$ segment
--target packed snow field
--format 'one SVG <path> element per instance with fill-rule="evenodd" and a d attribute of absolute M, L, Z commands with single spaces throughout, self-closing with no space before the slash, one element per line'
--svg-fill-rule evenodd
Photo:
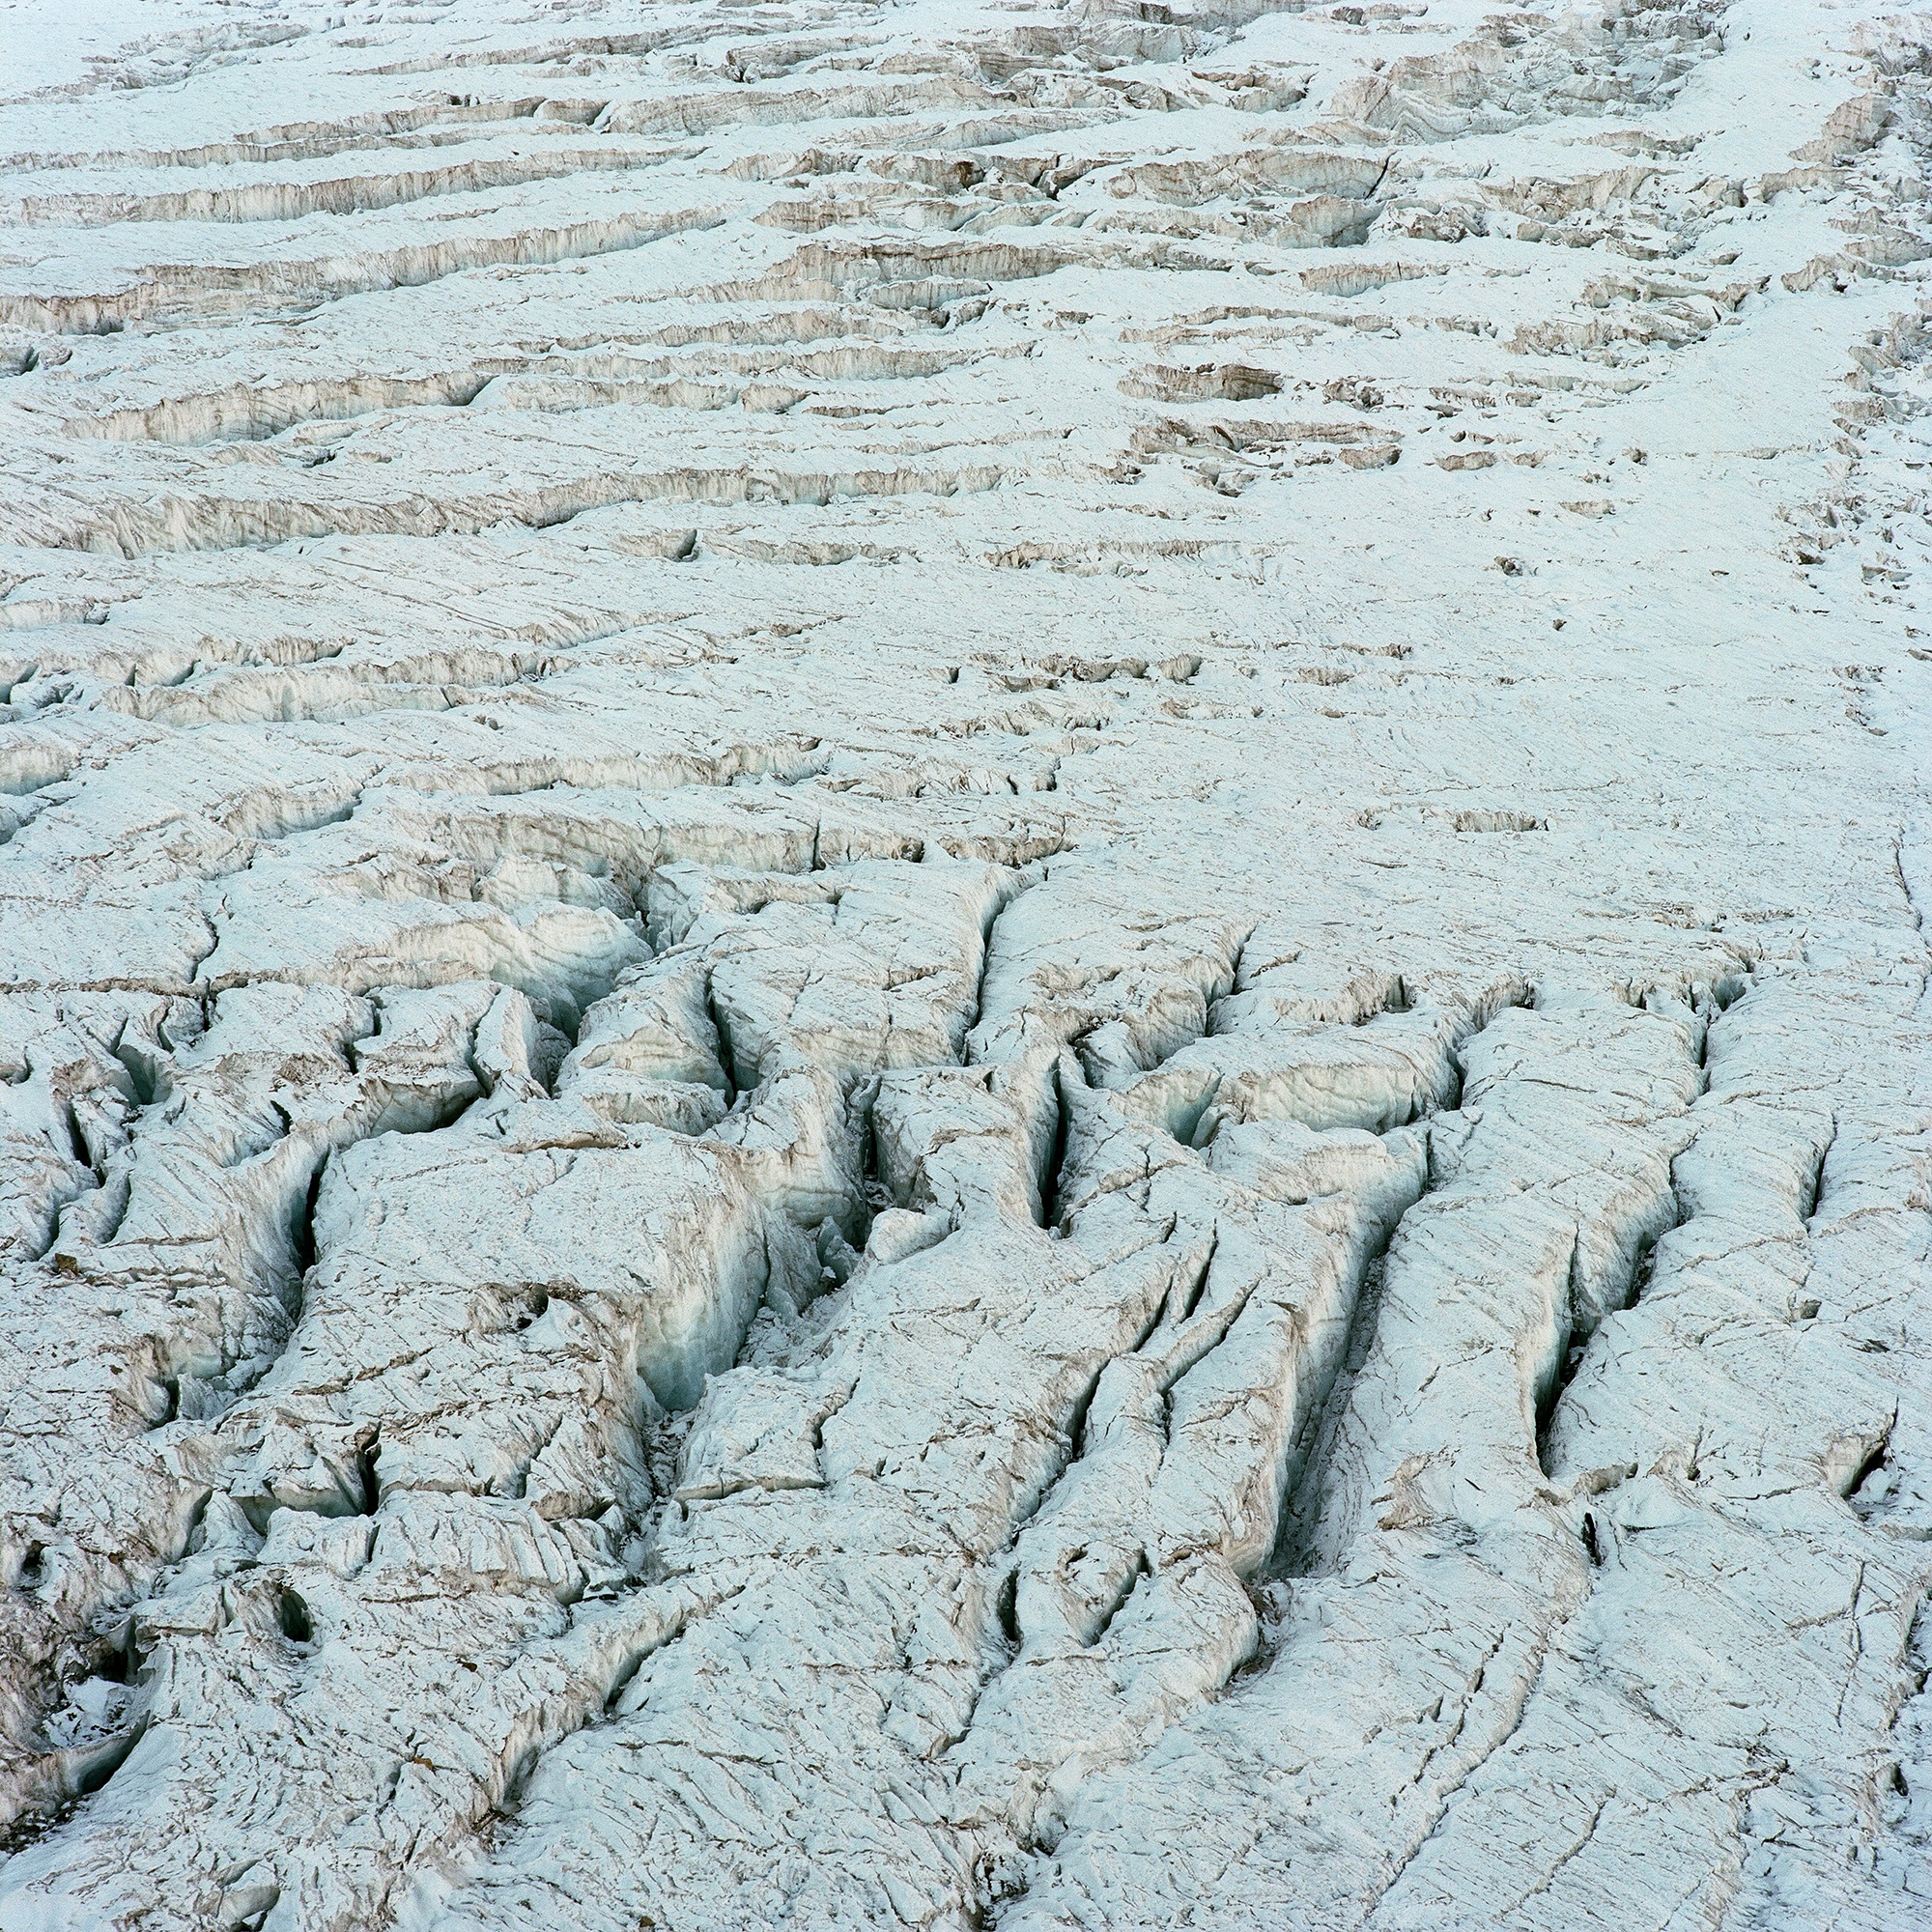
<path fill-rule="evenodd" d="M 1921 1928 L 1932 1921 L 1932 824 L 1927 503 L 1932 17 L 1847 0 L 1315 4 L 1263 0 L 456 0 L 421 5 L 11 0 L 0 20 L 0 1851 L 5 1932 L 1202 1928 Z"/>

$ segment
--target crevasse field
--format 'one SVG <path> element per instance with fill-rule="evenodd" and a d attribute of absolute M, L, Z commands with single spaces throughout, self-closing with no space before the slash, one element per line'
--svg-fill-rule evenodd
<path fill-rule="evenodd" d="M 1932 15 L 1849 0 L 1309 4 L 1289 0 L 472 0 L 332 8 L 300 0 L 0 0 L 0 1927 L 7 1932 L 1919 1932 L 1932 1923 L 1932 716 L 1927 501 Z"/>

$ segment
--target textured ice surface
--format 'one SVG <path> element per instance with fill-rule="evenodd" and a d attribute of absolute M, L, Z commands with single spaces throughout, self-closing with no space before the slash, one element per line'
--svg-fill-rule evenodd
<path fill-rule="evenodd" d="M 1602 0 L 1592 5 L 947 0 L 458 0 L 437 5 L 0 4 L 0 1929 L 9 1932 L 1290 1928 L 1913 1932 L 1932 1922 L 1932 828 L 1924 577 L 1932 17 L 1853 0 Z"/>

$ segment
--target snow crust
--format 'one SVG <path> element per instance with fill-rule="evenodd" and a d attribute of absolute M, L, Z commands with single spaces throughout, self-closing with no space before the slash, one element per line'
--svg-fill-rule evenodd
<path fill-rule="evenodd" d="M 1605 0 L 1593 4 L 860 0 L 12 5 L 0 29 L 0 1927 L 9 1932 L 1221 1928 L 1921 1928 L 1932 1921 L 1932 838 L 1924 572 L 1932 17 L 1853 0 Z"/>

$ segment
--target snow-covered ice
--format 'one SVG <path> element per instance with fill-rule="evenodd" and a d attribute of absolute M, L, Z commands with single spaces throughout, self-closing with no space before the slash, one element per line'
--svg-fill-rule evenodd
<path fill-rule="evenodd" d="M 1915 1932 L 1932 1922 L 1932 611 L 1930 583 L 1932 16 L 1856 0 L 1197 0 L 0 1 L 0 1932 L 600 1932 L 845 1929 Z"/>

